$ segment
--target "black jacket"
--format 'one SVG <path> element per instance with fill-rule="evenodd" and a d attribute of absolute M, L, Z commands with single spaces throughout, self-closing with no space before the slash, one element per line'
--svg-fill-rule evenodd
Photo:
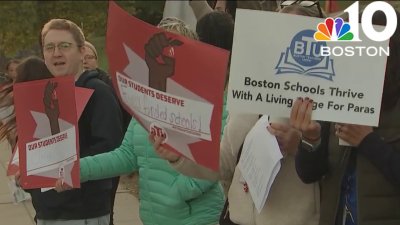
<path fill-rule="evenodd" d="M 98 72 L 98 74 L 97 78 L 103 81 L 107 84 L 113 88 L 113 92 L 115 96 L 117 99 L 118 101 L 118 97 L 115 90 L 110 76 L 104 71 L 98 68 L 94 70 Z M 129 113 L 129 112 L 124 109 L 122 104 L 119 101 L 120 109 L 121 107 L 123 126 L 123 133 L 125 133 L 126 132 L 132 118 L 132 117 Z"/>
<path fill-rule="evenodd" d="M 121 109 L 111 87 L 99 79 L 91 79 L 99 74 L 95 71 L 85 71 L 76 82 L 76 86 L 94 89 L 94 92 L 90 99 L 79 120 L 79 132 L 80 154 L 81 158 L 102 153 L 112 150 L 120 145 L 123 138 L 122 119 Z M 91 181 L 82 183 L 80 189 L 76 189 L 59 193 L 53 190 L 41 193 L 40 189 L 30 190 L 33 205 L 36 211 L 36 217 L 39 219 L 48 219 L 48 220 L 61 219 L 70 220 L 92 218 L 110 214 L 110 205 L 111 179 L 102 179 L 104 180 Z"/>

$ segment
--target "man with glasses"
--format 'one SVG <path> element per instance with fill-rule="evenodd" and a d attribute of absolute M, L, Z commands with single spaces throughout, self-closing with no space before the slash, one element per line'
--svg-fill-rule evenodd
<path fill-rule="evenodd" d="M 74 76 L 76 81 L 76 86 L 84 87 L 94 89 L 94 92 L 89 101 L 79 121 L 79 133 L 80 157 L 91 156 L 111 150 L 121 144 L 123 136 L 121 111 L 116 98 L 111 87 L 99 79 L 91 79 L 90 77 L 94 75 L 83 69 L 83 59 L 85 50 L 84 45 L 85 39 L 82 30 L 74 23 L 68 20 L 62 19 L 53 19 L 45 24 L 41 32 L 41 37 L 40 41 L 43 51 L 44 60 L 50 72 L 55 76 Z M 109 225 L 110 215 L 110 208 L 111 190 L 112 184 L 111 179 L 103 179 L 105 180 L 91 181 L 82 183 L 80 189 L 74 189 L 62 193 L 58 193 L 54 190 L 43 192 L 39 189 L 30 190 L 32 197 L 32 202 L 36 212 L 37 225 L 77 225 L 84 224 Z"/>

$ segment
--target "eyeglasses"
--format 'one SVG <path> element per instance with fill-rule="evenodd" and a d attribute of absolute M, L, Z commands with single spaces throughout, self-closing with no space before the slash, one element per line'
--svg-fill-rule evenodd
<path fill-rule="evenodd" d="M 98 58 L 94 55 L 85 55 L 84 58 L 84 60 L 94 60 Z"/>
<path fill-rule="evenodd" d="M 54 53 L 56 46 L 60 52 L 67 52 L 72 47 L 73 43 L 65 42 L 61 42 L 57 44 L 51 43 L 44 45 L 44 52 L 49 53 Z"/>
<path fill-rule="evenodd" d="M 310 1 L 294 0 L 288 0 L 284 1 L 281 1 L 281 5 L 280 3 L 281 8 L 283 8 L 292 5 L 296 4 L 306 8 L 312 7 L 316 5 L 318 9 L 319 15 L 320 18 L 324 18 L 320 5 L 318 0 L 314 1 Z"/>

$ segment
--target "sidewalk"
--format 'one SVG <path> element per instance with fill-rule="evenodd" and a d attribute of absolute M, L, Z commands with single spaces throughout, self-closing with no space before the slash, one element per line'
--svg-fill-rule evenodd
<path fill-rule="evenodd" d="M 0 224 L 25 225 L 35 225 L 33 218 L 35 213 L 30 200 L 22 203 L 16 204 L 13 203 L 8 186 L 9 179 L 6 175 L 7 164 L 11 154 L 11 150 L 7 144 L 4 142 L 0 144 Z M 138 201 L 122 184 L 117 193 L 115 203 L 115 216 L 114 214 L 115 225 L 142 225 L 138 215 Z"/>

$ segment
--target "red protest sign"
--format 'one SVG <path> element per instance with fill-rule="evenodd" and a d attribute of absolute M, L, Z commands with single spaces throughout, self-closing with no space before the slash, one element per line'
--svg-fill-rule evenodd
<path fill-rule="evenodd" d="M 130 15 L 117 6 L 115 2 L 110 2 L 108 17 L 107 42 L 107 50 L 110 71 L 120 99 L 125 107 L 143 126 L 147 130 L 156 135 L 166 137 L 166 147 L 196 162 L 214 170 L 219 169 L 219 148 L 224 88 L 229 52 L 158 28 L 150 25 Z"/>
<path fill-rule="evenodd" d="M 79 172 L 79 149 L 76 102 L 75 101 L 75 88 L 73 76 L 67 76 L 50 79 L 42 80 L 14 84 L 14 99 L 18 138 L 19 160 L 19 165 L 21 176 L 21 186 L 26 189 L 37 188 L 54 187 L 56 179 L 63 179 L 65 183 L 73 187 L 80 187 Z"/>
<path fill-rule="evenodd" d="M 85 107 L 94 91 L 95 90 L 79 87 L 75 87 L 75 98 L 77 118 L 79 119 Z M 19 170 L 20 172 L 19 163 L 19 153 L 18 144 L 17 144 L 10 159 L 8 166 L 7 172 L 7 176 L 14 176 Z"/>

